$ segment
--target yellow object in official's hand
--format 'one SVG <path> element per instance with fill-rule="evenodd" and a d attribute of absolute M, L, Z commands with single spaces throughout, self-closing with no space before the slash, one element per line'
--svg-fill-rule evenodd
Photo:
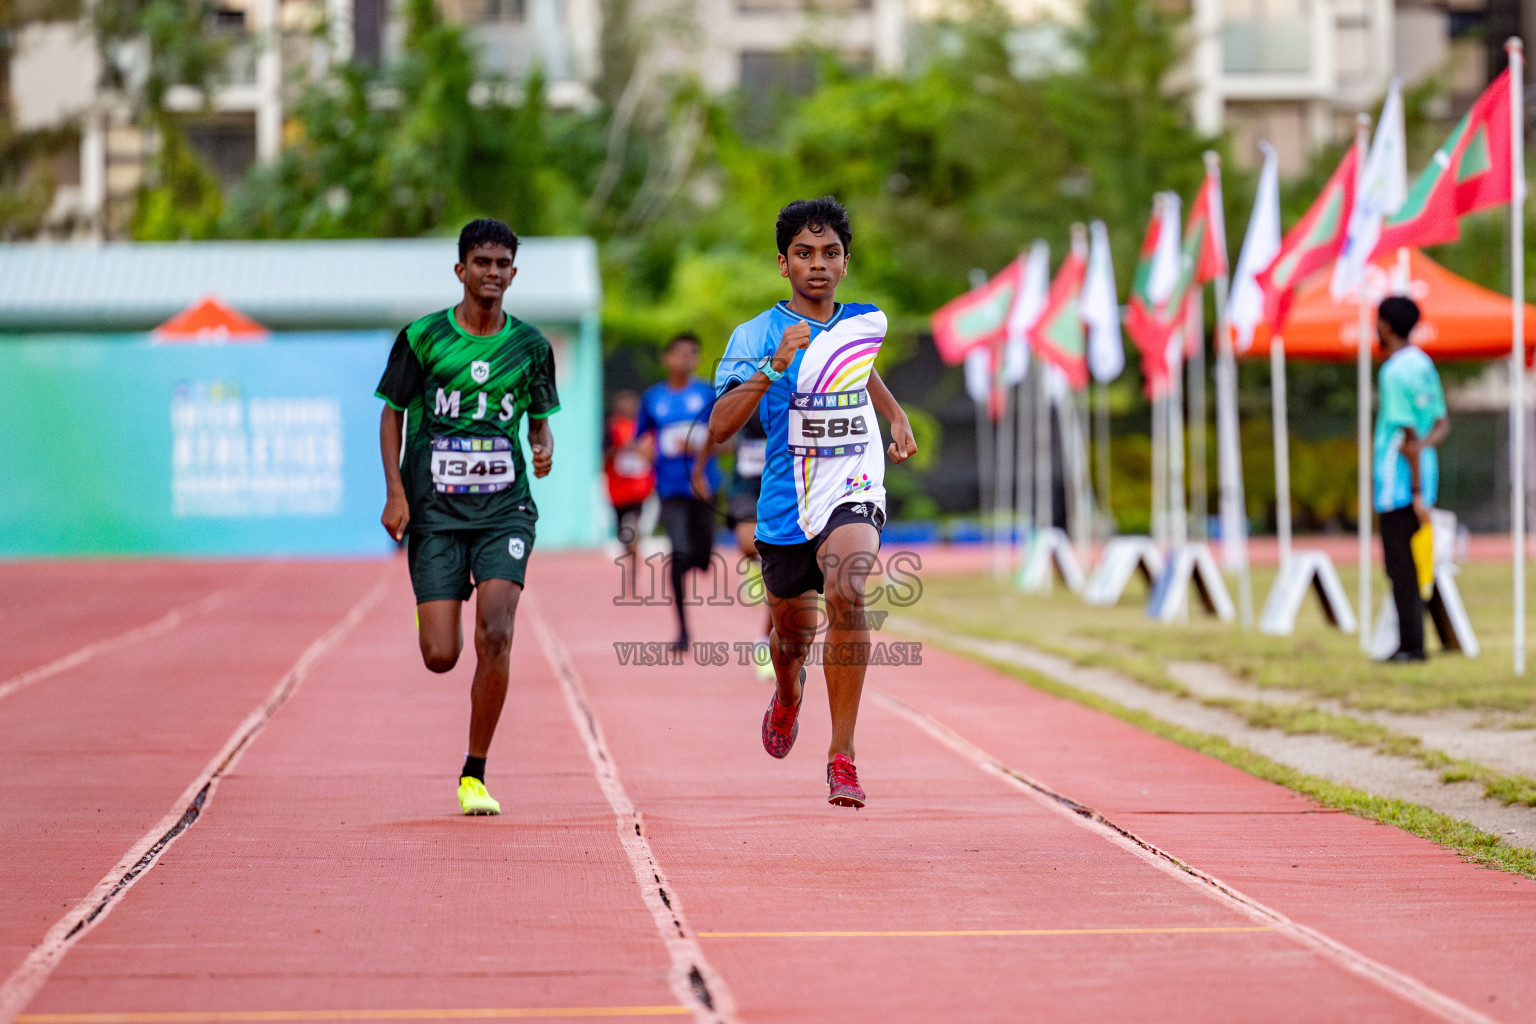
<path fill-rule="evenodd" d="M 1426 521 L 1410 538 L 1410 547 L 1417 574 L 1417 579 L 1422 598 L 1427 601 L 1431 598 L 1434 586 L 1434 543 L 1432 525 Z"/>

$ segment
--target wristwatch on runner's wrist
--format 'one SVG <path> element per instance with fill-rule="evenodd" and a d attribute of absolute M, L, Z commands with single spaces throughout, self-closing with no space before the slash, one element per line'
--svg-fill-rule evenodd
<path fill-rule="evenodd" d="M 772 356 L 768 356 L 763 359 L 758 366 L 758 370 L 766 376 L 770 383 L 777 382 L 783 375 L 785 371 L 774 369 L 772 363 Z"/>

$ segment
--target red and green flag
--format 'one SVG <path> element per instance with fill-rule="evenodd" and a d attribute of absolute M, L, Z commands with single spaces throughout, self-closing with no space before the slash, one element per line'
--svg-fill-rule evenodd
<path fill-rule="evenodd" d="M 960 364 L 973 348 L 1000 345 L 1006 338 L 1008 317 L 1022 283 L 1025 260 L 1021 257 L 1009 264 L 984 285 L 956 297 L 936 311 L 930 318 L 935 344 L 942 359 L 949 365 Z"/>
<path fill-rule="evenodd" d="M 1085 388 L 1090 380 L 1086 356 L 1086 334 L 1079 307 L 1087 266 L 1085 246 L 1080 238 L 1074 238 L 1074 243 L 1052 282 L 1045 307 L 1029 333 L 1031 343 L 1042 358 L 1059 369 L 1073 389 Z M 1082 229 L 1079 225 L 1073 233 L 1081 235 Z"/>
<path fill-rule="evenodd" d="M 1373 255 L 1407 247 L 1420 247 L 1452 241 L 1459 237 L 1459 216 L 1512 201 L 1510 78 L 1507 68 L 1480 96 L 1411 187 L 1400 209 L 1383 224 Z"/>
<path fill-rule="evenodd" d="M 1199 302 L 1204 285 L 1227 273 L 1227 259 L 1219 177 L 1208 173 L 1190 207 L 1180 251 L 1180 270 L 1176 285 L 1167 303 L 1163 316 L 1164 338 L 1170 340 L 1187 319 L 1190 302 Z M 1200 340 L 1186 332 L 1184 339 L 1185 355 L 1191 354 Z"/>
<path fill-rule="evenodd" d="M 1131 283 L 1125 325 L 1140 353 L 1142 372 L 1149 390 L 1156 391 L 1168 376 L 1166 349 L 1169 332 L 1166 316 L 1168 302 L 1177 286 L 1179 253 L 1178 230 L 1178 197 L 1172 194 L 1160 194 L 1154 198 L 1154 206 Z"/>
<path fill-rule="evenodd" d="M 1281 334 L 1296 288 L 1305 278 L 1334 261 L 1342 249 L 1354 201 L 1360 156 L 1359 147 L 1352 145 L 1312 205 L 1301 219 L 1283 238 L 1280 250 L 1268 267 L 1257 275 L 1257 281 L 1264 294 L 1264 318 L 1274 335 Z"/>
<path fill-rule="evenodd" d="M 1203 286 L 1227 274 L 1229 269 L 1219 171 L 1208 172 L 1191 207 L 1185 234 L 1185 250 L 1191 261 L 1193 284 Z"/>

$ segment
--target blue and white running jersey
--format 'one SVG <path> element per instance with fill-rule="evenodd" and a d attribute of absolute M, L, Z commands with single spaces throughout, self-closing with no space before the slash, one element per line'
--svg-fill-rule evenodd
<path fill-rule="evenodd" d="M 775 353 L 785 330 L 802 319 L 813 329 L 809 345 L 797 353 L 781 379 L 770 386 L 758 405 L 767 435 L 767 456 L 758 505 L 757 540 L 772 544 L 798 544 L 817 537 L 838 505 L 850 501 L 872 502 L 885 509 L 884 449 L 879 426 L 866 386 L 887 330 L 887 317 L 874 305 L 838 304 L 830 321 L 822 323 L 790 311 L 787 302 L 781 302 L 734 330 L 717 370 L 715 384 L 717 395 L 755 375 L 763 359 Z"/>

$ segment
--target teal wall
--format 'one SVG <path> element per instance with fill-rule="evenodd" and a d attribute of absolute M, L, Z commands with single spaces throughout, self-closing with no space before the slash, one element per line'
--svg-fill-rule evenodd
<path fill-rule="evenodd" d="M 144 335 L 0 337 L 0 558 L 63 555 L 372 555 L 390 551 L 391 544 L 378 522 L 384 492 L 377 437 L 380 402 L 372 395 L 394 336 L 386 331 L 278 335 L 267 345 L 155 346 Z M 540 514 L 539 546 L 545 548 L 595 545 L 603 528 L 597 489 L 600 472 L 601 362 L 596 320 L 545 327 L 556 347 L 562 410 L 553 418 L 557 461 L 551 477 L 531 482 Z"/>

